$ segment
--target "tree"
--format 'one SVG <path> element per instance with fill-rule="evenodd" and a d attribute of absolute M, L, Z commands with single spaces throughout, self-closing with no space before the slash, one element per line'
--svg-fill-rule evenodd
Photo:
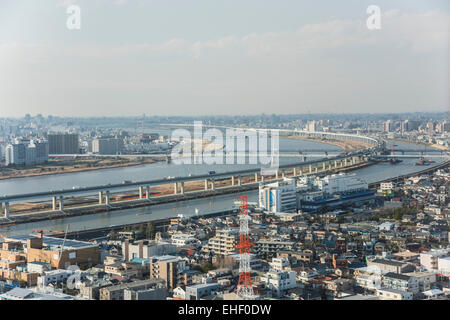
<path fill-rule="evenodd" d="M 117 237 L 117 233 L 113 230 L 112 229 L 109 235 L 109 239 L 111 240 L 115 240 Z"/>
<path fill-rule="evenodd" d="M 155 237 L 156 230 L 154 222 L 149 222 L 147 225 L 147 238 L 152 239 Z"/>

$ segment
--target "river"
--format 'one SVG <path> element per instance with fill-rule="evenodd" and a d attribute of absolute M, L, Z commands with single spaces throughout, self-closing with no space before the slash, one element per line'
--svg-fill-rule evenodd
<path fill-rule="evenodd" d="M 219 196 L 206 199 L 201 199 L 129 209 L 113 211 L 106 213 L 87 215 L 35 222 L 0 228 L 0 234 L 13 235 L 18 235 L 31 233 L 33 229 L 38 228 L 53 230 L 65 230 L 66 226 L 70 224 L 70 231 L 79 231 L 117 225 L 145 222 L 176 216 L 180 214 L 193 215 L 198 208 L 199 215 L 217 211 L 231 209 L 234 201 L 239 199 L 239 193 Z M 183 166 L 161 163 L 140 166 L 101 170 L 93 172 L 70 173 L 52 176 L 46 176 L 0 181 L 0 193 L 11 194 L 43 190 L 69 188 L 74 185 L 85 186 L 96 185 L 108 183 L 119 183 L 124 179 L 137 181 L 164 177 L 169 175 L 176 176 L 182 176 L 188 173 L 196 174 L 207 173 L 209 169 L 221 172 L 247 167 L 255 167 L 250 165 L 200 165 L 187 165 Z M 414 165 L 417 159 L 411 158 L 404 158 L 402 162 L 394 165 L 389 163 L 381 163 L 353 171 L 369 183 L 422 170 L 426 167 Z M 289 148 L 320 149 L 329 150 L 330 154 L 338 152 L 340 148 L 334 146 L 305 141 L 280 139 L 280 150 L 292 150 Z M 422 148 L 421 146 L 396 142 L 397 148 L 414 149 Z M 257 190 L 244 193 L 249 195 L 249 201 L 257 201 Z M 279 161 L 283 163 L 298 161 L 298 159 L 283 158 Z M 438 163 L 443 162 L 445 158 L 432 158 Z"/>

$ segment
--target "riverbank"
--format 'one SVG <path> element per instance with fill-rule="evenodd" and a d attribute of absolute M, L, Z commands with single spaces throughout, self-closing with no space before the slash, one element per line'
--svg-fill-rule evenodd
<path fill-rule="evenodd" d="M 426 143 L 422 142 L 418 142 L 412 141 L 405 139 L 397 138 L 393 138 L 395 139 L 385 139 L 386 141 L 395 142 L 401 142 L 410 144 L 421 145 L 427 147 L 429 147 L 445 151 L 450 151 L 450 148 L 447 147 L 442 145 Z"/>
<path fill-rule="evenodd" d="M 53 160 L 47 164 L 31 167 L 33 168 L 2 168 L 0 172 L 0 180 L 32 177 L 54 175 L 68 173 L 83 172 L 116 168 L 136 166 L 164 161 L 164 159 L 144 158 L 141 160 L 115 159 L 85 159 L 73 161 Z"/>
<path fill-rule="evenodd" d="M 345 150 L 358 150 L 370 147 L 371 145 L 368 143 L 360 141 L 355 141 L 351 140 L 345 141 L 333 139 L 329 139 L 316 137 L 311 137 L 299 136 L 293 135 L 295 136 L 287 136 L 284 138 L 290 139 L 301 140 L 327 144 L 337 146 Z"/>

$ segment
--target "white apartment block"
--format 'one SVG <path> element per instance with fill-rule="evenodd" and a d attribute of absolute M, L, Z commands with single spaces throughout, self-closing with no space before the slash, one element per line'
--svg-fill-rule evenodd
<path fill-rule="evenodd" d="M 271 271 L 266 273 L 260 278 L 261 282 L 265 283 L 266 287 L 268 288 L 278 296 L 280 295 L 282 291 L 290 289 L 297 287 L 296 278 L 296 271 L 291 271 L 285 270 L 287 271 Z"/>
<path fill-rule="evenodd" d="M 269 212 L 275 213 L 278 212 L 295 212 L 297 209 L 296 186 L 294 179 L 285 178 L 283 181 L 272 183 L 265 185 L 260 185 L 259 190 L 259 206 Z"/>

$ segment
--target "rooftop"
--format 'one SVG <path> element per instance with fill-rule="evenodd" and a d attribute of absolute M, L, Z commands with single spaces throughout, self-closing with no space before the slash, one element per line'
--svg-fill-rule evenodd
<path fill-rule="evenodd" d="M 385 273 L 384 277 L 393 278 L 406 281 L 410 281 L 408 280 L 412 277 L 404 274 L 399 274 L 390 272 L 386 274 Z"/>
<path fill-rule="evenodd" d="M 43 236 L 43 245 L 51 247 L 62 247 L 63 243 L 65 249 L 80 249 L 99 246 L 98 244 L 82 241 L 66 239 L 66 240 L 60 238 Z M 38 235 L 29 234 L 31 235 L 22 235 L 6 237 L 4 241 L 11 242 L 20 242 L 26 245 L 27 239 L 38 238 Z"/>

